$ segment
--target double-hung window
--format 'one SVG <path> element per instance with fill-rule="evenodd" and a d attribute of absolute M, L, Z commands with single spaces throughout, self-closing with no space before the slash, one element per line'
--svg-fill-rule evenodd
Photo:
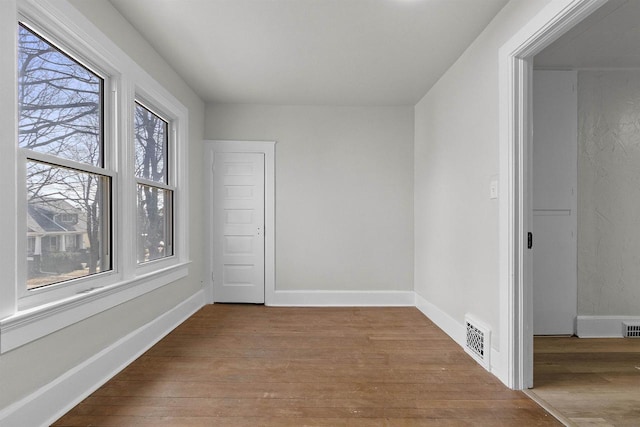
<path fill-rule="evenodd" d="M 137 100 L 134 109 L 135 160 L 135 173 L 137 184 L 137 262 L 141 264 L 173 255 L 173 201 L 174 187 L 170 185 L 170 177 L 168 165 L 170 165 L 169 122 Z"/>
<path fill-rule="evenodd" d="M 47 287 L 112 270 L 112 243 L 111 206 L 113 173 L 108 167 L 111 159 L 106 159 L 104 135 L 105 112 L 104 77 L 62 51 L 55 45 L 21 22 L 18 27 L 18 145 L 24 160 L 26 207 L 26 241 L 33 242 L 28 244 L 26 290 L 32 290 Z M 75 245 L 77 235 L 82 244 Z"/>

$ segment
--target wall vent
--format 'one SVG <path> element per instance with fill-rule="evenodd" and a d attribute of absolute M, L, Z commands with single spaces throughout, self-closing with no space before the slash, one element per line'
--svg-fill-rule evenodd
<path fill-rule="evenodd" d="M 623 337 L 630 338 L 640 338 L 640 323 L 638 322 L 623 322 L 622 325 L 622 333 Z"/>
<path fill-rule="evenodd" d="M 465 351 L 469 354 L 480 364 L 486 369 L 490 371 L 490 359 L 489 359 L 491 350 L 490 339 L 490 330 L 485 326 L 468 315 L 465 318 L 466 334 Z"/>

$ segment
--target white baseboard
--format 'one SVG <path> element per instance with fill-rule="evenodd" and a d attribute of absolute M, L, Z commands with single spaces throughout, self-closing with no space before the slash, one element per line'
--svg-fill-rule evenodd
<path fill-rule="evenodd" d="M 464 349 L 466 344 L 466 332 L 464 324 L 458 322 L 453 318 L 418 294 L 415 294 L 416 307 L 459 345 Z M 508 375 L 505 362 L 502 357 L 502 353 L 491 347 L 490 361 L 491 367 L 480 365 L 484 367 L 506 384 L 505 380 Z"/>
<path fill-rule="evenodd" d="M 0 411 L 0 426 L 48 426 L 63 415 L 119 372 L 203 306 L 205 302 L 204 291 L 200 291 L 158 318 L 134 331 L 30 395 Z"/>
<path fill-rule="evenodd" d="M 464 347 L 466 339 L 466 333 L 464 324 L 458 322 L 446 313 L 416 293 L 415 295 L 416 307 L 457 343 L 461 346 Z"/>
<path fill-rule="evenodd" d="M 267 301 L 266 305 L 271 306 L 305 306 L 309 307 L 314 306 L 332 306 L 336 307 L 345 306 L 415 306 L 414 291 L 275 291 L 271 301 Z"/>
<path fill-rule="evenodd" d="M 607 338 L 622 337 L 622 322 L 626 321 L 633 322 L 640 322 L 640 316 L 577 316 L 577 335 L 581 338 Z"/>
<path fill-rule="evenodd" d="M 508 352 L 503 352 L 499 351 L 494 348 L 491 348 L 491 373 L 495 376 L 507 386 L 508 386 L 509 382 L 508 362 L 505 360 L 503 360 L 503 355 Z"/>

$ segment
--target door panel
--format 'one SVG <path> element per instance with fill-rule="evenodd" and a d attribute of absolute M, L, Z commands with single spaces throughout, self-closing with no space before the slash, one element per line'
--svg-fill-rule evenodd
<path fill-rule="evenodd" d="M 573 285 L 577 279 L 576 262 L 566 262 L 576 256 L 575 246 L 576 242 L 571 232 L 574 221 L 570 214 L 562 215 L 533 215 L 533 225 L 535 232 L 534 255 L 534 261 L 537 265 L 534 269 L 534 289 L 533 294 L 534 316 L 534 335 L 570 335 L 574 334 L 577 298 L 576 289 Z"/>
<path fill-rule="evenodd" d="M 577 218 L 576 214 L 577 204 L 576 196 L 577 178 L 577 101 L 576 86 L 577 80 L 575 71 L 534 71 L 533 82 L 533 222 L 533 267 L 532 271 L 533 293 L 533 331 L 535 335 L 555 335 L 574 334 L 577 311 Z"/>
<path fill-rule="evenodd" d="M 213 236 L 214 302 L 257 303 L 264 303 L 264 153 L 215 153 L 214 163 L 213 208 Z"/>

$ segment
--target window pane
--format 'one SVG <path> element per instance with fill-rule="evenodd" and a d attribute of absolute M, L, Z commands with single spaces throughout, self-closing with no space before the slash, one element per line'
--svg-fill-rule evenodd
<path fill-rule="evenodd" d="M 110 232 L 109 209 L 110 178 L 80 171 L 29 161 L 27 165 L 27 255 L 28 265 L 27 288 L 32 289 L 109 270 L 111 266 L 109 239 Z"/>
<path fill-rule="evenodd" d="M 137 222 L 138 236 L 137 257 L 138 263 L 141 263 L 173 255 L 172 234 L 172 191 L 144 185 L 138 185 L 138 215 Z"/>
<path fill-rule="evenodd" d="M 95 74 L 68 56 L 24 26 L 20 25 L 18 33 L 18 67 L 19 71 L 18 90 L 19 116 L 19 132 L 18 143 L 20 147 L 96 166 L 103 167 L 102 150 L 102 104 L 103 80 Z"/>
<path fill-rule="evenodd" d="M 168 179 L 167 175 L 166 166 L 167 161 L 168 123 L 152 112 L 136 102 L 135 107 L 134 129 L 135 127 L 135 169 L 136 177 L 166 184 Z"/>

